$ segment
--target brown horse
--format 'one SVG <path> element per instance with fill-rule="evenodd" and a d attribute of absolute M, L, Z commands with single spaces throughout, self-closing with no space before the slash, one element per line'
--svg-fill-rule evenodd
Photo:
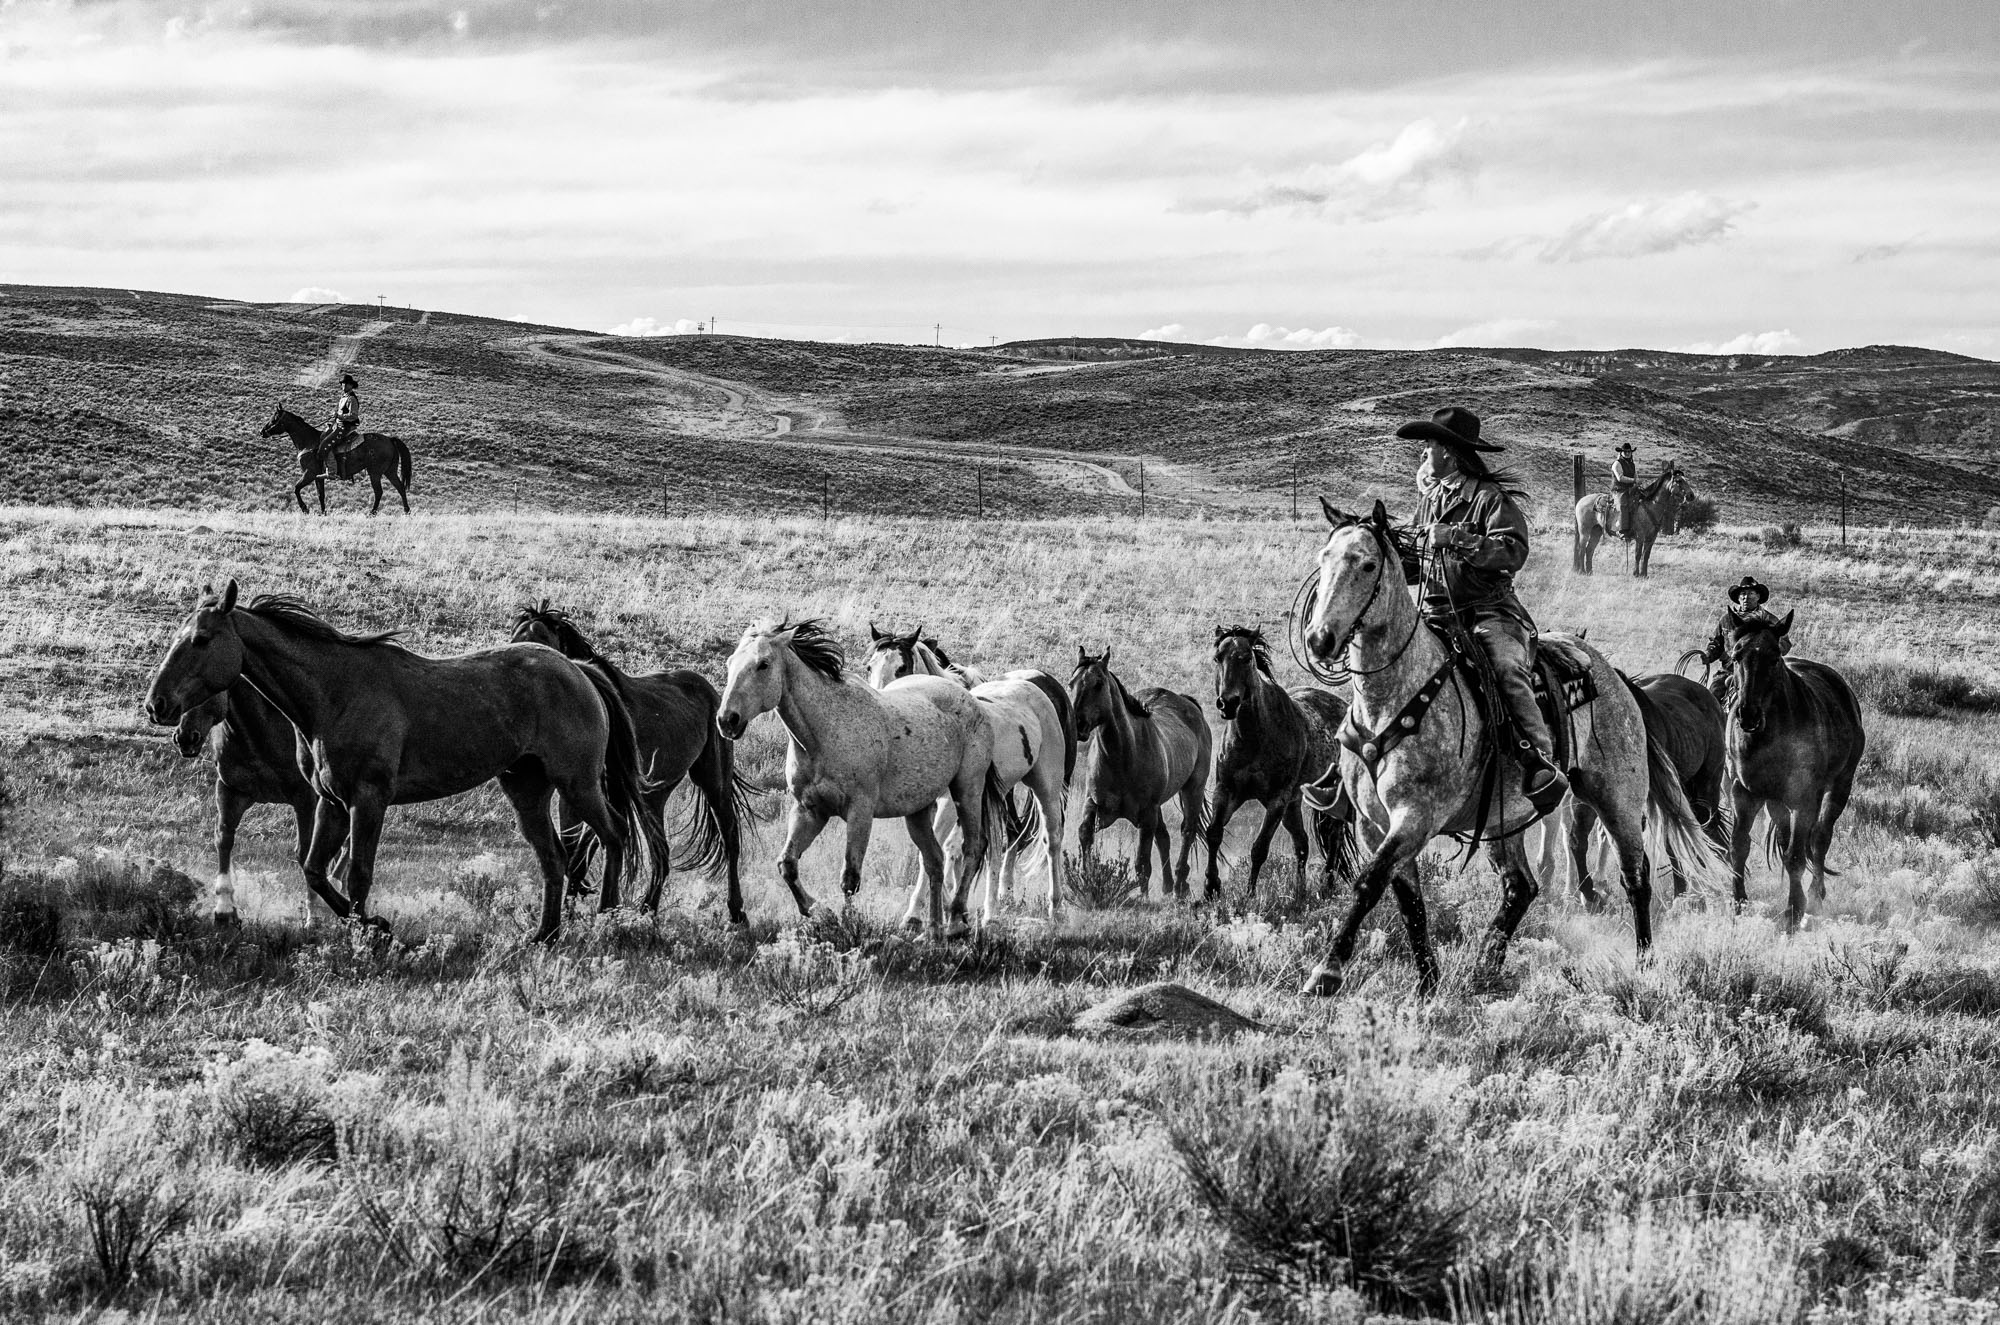
<path fill-rule="evenodd" d="M 1153 687 L 1131 694 L 1110 670 L 1110 650 L 1094 657 L 1079 647 L 1077 665 L 1071 679 L 1071 705 L 1079 742 L 1096 736 L 1085 778 L 1085 803 L 1079 826 L 1079 850 L 1089 858 L 1099 824 L 1130 820 L 1140 833 L 1134 869 L 1142 896 L 1148 889 L 1151 871 L 1150 854 L 1157 847 L 1163 873 L 1162 890 L 1185 900 L 1192 849 L 1204 823 L 1203 799 L 1210 769 L 1212 736 L 1199 704 L 1190 696 Z M 1177 796 L 1181 806 L 1182 844 L 1177 867 L 1171 860 L 1170 838 L 1160 811 L 1165 802 Z"/>
<path fill-rule="evenodd" d="M 334 454 L 335 478 L 349 481 L 366 471 L 373 488 L 374 500 L 369 514 L 378 514 L 383 499 L 382 480 L 386 476 L 397 491 L 406 513 L 411 512 L 407 495 L 412 473 L 412 458 L 407 445 L 395 437 L 379 433 L 362 432 L 350 448 Z M 310 513 L 302 494 L 307 485 L 316 484 L 321 515 L 327 512 L 325 481 L 327 471 L 320 455 L 327 433 L 278 404 L 271 419 L 259 433 L 265 439 L 285 434 L 295 447 L 302 476 L 293 492 L 301 512 Z"/>
<path fill-rule="evenodd" d="M 739 876 L 742 825 L 755 817 L 748 796 L 756 789 L 735 773 L 733 745 L 714 726 L 720 699 L 714 687 L 699 673 L 685 669 L 630 676 L 598 652 L 569 616 L 544 601 L 522 607 L 515 618 L 511 641 L 543 644 L 608 679 L 632 715 L 640 759 L 652 786 L 642 795 L 650 817 L 663 821 L 669 796 L 685 777 L 691 781 L 699 797 L 686 864 L 703 873 L 726 869 L 729 922 L 747 926 Z M 582 891 L 588 851 L 572 852 L 569 872 L 572 891 Z M 557 824 L 567 838 L 574 816 L 566 801 L 557 803 Z M 657 910 L 661 886 L 656 883 L 644 897 L 644 909 Z M 615 880 L 606 883 L 612 893 L 603 905 L 616 905 Z"/>
<path fill-rule="evenodd" d="M 1292 838 L 1299 880 L 1304 881 L 1309 847 L 1300 786 L 1316 779 L 1339 759 L 1337 734 L 1345 714 L 1346 698 L 1309 685 L 1288 691 L 1272 678 L 1268 642 L 1257 628 L 1234 626 L 1216 629 L 1214 653 L 1216 707 L 1224 723 L 1215 759 L 1214 782 L 1206 812 L 1207 873 L 1205 898 L 1222 899 L 1218 859 L 1226 826 L 1238 809 L 1251 802 L 1260 803 L 1265 814 L 1251 848 L 1247 893 L 1253 895 L 1274 834 L 1281 823 Z M 1331 893 L 1336 868 L 1345 873 L 1350 865 L 1348 824 L 1330 811 L 1313 810 L 1313 835 L 1321 845 L 1323 889 Z"/>
<path fill-rule="evenodd" d="M 1636 492 L 1631 514 L 1632 526 L 1626 532 L 1631 546 L 1632 572 L 1635 577 L 1648 577 L 1652 549 L 1660 533 L 1677 533 L 1680 508 L 1696 495 L 1692 486 L 1673 461 L 1668 461 L 1660 476 Z M 1586 575 L 1594 573 L 1594 552 L 1601 541 L 1610 535 L 1615 523 L 1616 496 L 1598 492 L 1578 500 L 1575 510 L 1576 558 L 1575 569 Z"/>
<path fill-rule="evenodd" d="M 284 715 L 307 745 L 319 804 L 303 872 L 308 886 L 338 915 L 365 919 L 384 814 L 389 806 L 441 799 L 498 779 L 544 875 L 543 908 L 536 940 L 551 940 L 560 929 L 565 882 L 563 853 L 548 811 L 551 791 L 560 793 L 605 844 L 607 879 L 621 877 L 634 827 L 645 846 L 654 887 L 663 879 L 666 850 L 661 823 L 644 812 L 645 787 L 630 716 L 610 681 L 539 645 L 509 644 L 447 659 L 424 658 L 390 643 L 390 633 L 358 636 L 339 631 L 294 598 L 267 594 L 239 608 L 233 579 L 221 595 L 206 595 L 179 629 L 152 677 L 145 713 L 157 725 L 174 725 L 187 710 L 244 680 Z M 333 887 L 325 871 L 344 838 L 347 845 L 346 894 Z"/>
<path fill-rule="evenodd" d="M 240 923 L 235 904 L 231 861 L 237 829 L 247 811 L 256 804 L 290 805 L 295 817 L 297 836 L 295 859 L 303 865 L 311 845 L 318 796 L 299 764 L 301 756 L 309 760 L 292 725 L 250 685 L 240 682 L 183 712 L 174 735 L 181 754 L 190 760 L 209 748 L 216 766 L 215 796 L 217 820 L 214 842 L 217 858 L 212 913 L 217 927 L 232 927 Z"/>
<path fill-rule="evenodd" d="M 1826 856 L 1835 826 L 1848 801 L 1866 741 L 1861 714 L 1851 688 L 1840 673 L 1825 664 L 1784 656 L 1783 647 L 1794 617 L 1790 612 L 1775 627 L 1756 621 L 1738 623 L 1726 642 L 1732 670 L 1731 720 L 1728 727 L 1728 765 L 1734 814 L 1730 844 L 1731 883 L 1738 909 L 1747 904 L 1744 880 L 1753 821 L 1760 809 L 1768 813 L 1773 847 L 1782 859 L 1788 880 L 1787 928 L 1795 932 L 1806 912 L 1802 873 L 1811 865 L 1813 900 L 1825 900 Z"/>

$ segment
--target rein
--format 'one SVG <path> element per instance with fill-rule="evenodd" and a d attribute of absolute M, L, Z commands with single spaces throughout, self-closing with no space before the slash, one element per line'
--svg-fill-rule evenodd
<path fill-rule="evenodd" d="M 1371 523 L 1363 522 L 1367 526 L 1383 557 L 1370 593 L 1350 625 L 1329 654 L 1343 659 L 1338 666 L 1327 666 L 1314 656 L 1309 645 L 1301 651 L 1299 644 L 1304 631 L 1303 623 L 1310 621 L 1316 610 L 1319 574 L 1317 566 L 1307 574 L 1295 598 L 1292 620 L 1299 625 L 1291 634 L 1290 642 L 1295 661 L 1313 678 L 1331 685 L 1343 684 L 1353 677 L 1376 675 L 1394 666 L 1409 648 L 1423 622 L 1423 612 L 1415 612 L 1411 630 L 1396 651 L 1379 667 L 1371 669 L 1357 668 L 1344 661 L 1345 655 L 1386 582 L 1388 562 L 1393 559 L 1401 565 L 1401 554 L 1380 528 Z"/>

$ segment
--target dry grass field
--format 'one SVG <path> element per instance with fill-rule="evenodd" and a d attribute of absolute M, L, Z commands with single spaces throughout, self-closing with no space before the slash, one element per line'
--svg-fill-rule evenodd
<path fill-rule="evenodd" d="M 213 934 L 195 893 L 209 874 L 210 776 L 138 712 L 146 677 L 197 586 L 235 575 L 247 592 L 296 591 L 344 626 L 403 629 L 416 650 L 447 653 L 499 640 L 516 604 L 547 595 L 630 667 L 691 664 L 714 676 L 746 621 L 771 612 L 824 615 L 858 648 L 868 622 L 929 625 L 968 661 L 1067 667 L 1077 643 L 1112 647 L 1122 676 L 1208 697 L 1212 625 L 1280 621 L 1319 535 L 1286 524 L 598 518 L 540 514 L 313 520 L 234 511 L 0 508 L 0 756 L 9 802 L 0 905 L 0 1317 L 19 1319 L 395 1320 L 1069 1321 L 1938 1322 L 2000 1319 L 2000 772 L 2000 539 L 1979 533 L 1861 531 L 1845 552 L 1825 529 L 1780 552 L 1741 532 L 1663 543 L 1650 582 L 1572 576 L 1548 535 L 1525 592 L 1546 628 L 1580 628 L 1631 672 L 1661 671 L 1706 633 L 1723 584 L 1754 570 L 1798 616 L 1798 653 L 1845 666 L 1863 692 L 1872 743 L 1823 909 L 1797 938 L 1780 936 L 1780 883 L 1759 863 L 1748 916 L 1699 896 L 1668 909 L 1654 959 L 1635 965 L 1623 915 L 1588 916 L 1553 890 L 1531 912 L 1499 990 L 1468 988 L 1465 958 L 1497 899 L 1486 870 L 1432 857 L 1425 875 L 1449 973 L 1440 997 L 1418 1002 L 1392 907 L 1375 919 L 1346 994 L 1317 1004 L 1292 993 L 1337 912 L 1300 892 L 1281 851 L 1257 907 L 1234 919 L 1100 894 L 1051 930 L 1014 902 L 1000 925 L 962 946 L 891 939 L 913 858 L 894 825 L 877 835 L 859 908 L 802 927 L 775 882 L 776 831 L 765 828 L 746 869 L 756 942 L 728 937 L 712 881 L 678 876 L 660 918 L 583 916 L 548 950 L 526 949 L 533 869 L 492 793 L 392 811 L 377 894 L 392 940 L 309 919 L 279 810 L 254 810 L 237 847 L 245 928 Z M 1121 987 L 1177 979 L 1262 1021 L 1265 1031 L 1226 1043 L 1101 1043 L 1066 1034 L 1071 1014 Z M 742 745 L 750 777 L 778 780 L 783 735 L 766 717 Z M 832 893 L 838 829 L 804 863 L 809 886 Z"/>

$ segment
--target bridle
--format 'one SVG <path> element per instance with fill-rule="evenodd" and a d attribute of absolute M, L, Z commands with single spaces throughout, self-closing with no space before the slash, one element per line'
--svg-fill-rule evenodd
<path fill-rule="evenodd" d="M 1415 613 L 1410 631 L 1403 642 L 1384 663 L 1373 669 L 1357 668 L 1345 663 L 1332 667 L 1321 663 L 1308 642 L 1300 658 L 1297 645 L 1316 609 L 1320 570 L 1316 565 L 1303 582 L 1294 605 L 1294 621 L 1302 624 L 1293 633 L 1294 657 L 1309 674 L 1327 684 L 1342 684 L 1351 677 L 1376 675 L 1396 665 L 1410 646 L 1423 620 L 1422 612 Z M 1367 529 L 1376 544 L 1380 558 L 1374 583 L 1368 597 L 1327 656 L 1343 658 L 1386 582 L 1388 565 L 1393 561 L 1401 567 L 1401 554 L 1382 528 L 1371 519 L 1352 522 Z"/>

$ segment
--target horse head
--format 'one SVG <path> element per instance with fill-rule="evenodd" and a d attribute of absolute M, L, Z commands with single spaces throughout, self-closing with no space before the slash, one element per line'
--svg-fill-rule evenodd
<path fill-rule="evenodd" d="M 1383 503 L 1378 500 L 1367 518 L 1350 516 L 1322 499 L 1322 507 L 1332 529 L 1318 556 L 1317 578 L 1306 628 L 1306 644 L 1311 655 L 1321 662 L 1336 661 L 1360 629 L 1388 579 L 1391 554 L 1398 552 L 1394 531 Z"/>
<path fill-rule="evenodd" d="M 1070 681 L 1071 703 L 1079 741 L 1086 740 L 1109 719 L 1114 696 L 1123 691 L 1110 670 L 1111 650 L 1107 648 L 1101 655 L 1091 655 L 1079 644 L 1078 660 Z"/>
<path fill-rule="evenodd" d="M 267 439 L 281 435 L 289 435 L 295 425 L 304 423 L 302 419 L 290 411 L 281 403 L 275 403 L 272 417 L 260 431 L 259 437 Z"/>
<path fill-rule="evenodd" d="M 228 691 L 223 691 L 183 712 L 176 726 L 175 741 L 182 757 L 192 759 L 199 755 L 206 744 L 211 731 L 227 717 L 229 705 Z"/>
<path fill-rule="evenodd" d="M 1270 676 L 1268 645 L 1260 630 L 1251 627 L 1234 626 L 1216 628 L 1213 661 L 1215 666 L 1216 708 L 1224 720 L 1234 720 L 1242 705 L 1255 691 L 1257 672 Z"/>
<path fill-rule="evenodd" d="M 740 737 L 754 718 L 777 708 L 783 700 L 794 662 L 807 671 L 840 682 L 845 660 L 839 644 L 816 618 L 795 623 L 763 621 L 750 625 L 727 663 L 727 676 L 716 721 L 721 734 L 732 741 Z"/>
<path fill-rule="evenodd" d="M 868 682 L 878 690 L 893 681 L 920 672 L 916 651 L 921 641 L 922 625 L 907 634 L 898 635 L 877 630 L 871 621 L 870 626 L 871 651 L 868 667 Z"/>
<path fill-rule="evenodd" d="M 243 647 L 232 617 L 239 591 L 233 578 L 219 595 L 209 588 L 175 635 L 149 683 L 145 707 L 147 718 L 156 725 L 175 725 L 191 709 L 224 692 L 242 675 Z"/>
<path fill-rule="evenodd" d="M 1793 622 L 1794 613 L 1789 612 L 1775 625 L 1754 621 L 1740 624 L 1732 629 L 1727 641 L 1732 675 L 1732 706 L 1736 723 L 1746 733 L 1756 733 L 1765 725 L 1767 708 L 1775 697 L 1786 670 L 1782 649 Z"/>

